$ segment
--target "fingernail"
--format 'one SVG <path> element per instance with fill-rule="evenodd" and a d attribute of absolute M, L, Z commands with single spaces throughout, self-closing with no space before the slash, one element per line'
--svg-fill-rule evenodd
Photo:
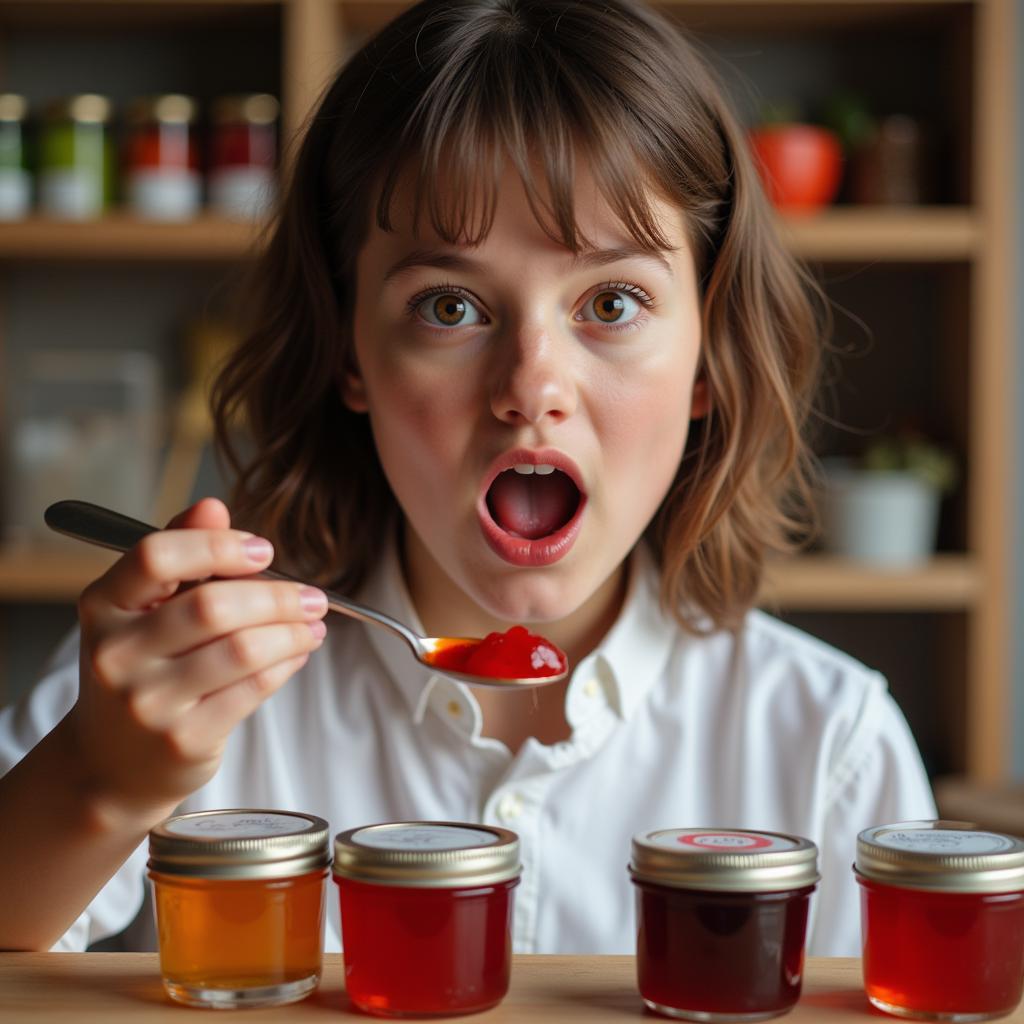
<path fill-rule="evenodd" d="M 313 587 L 303 587 L 299 593 L 300 606 L 305 613 L 318 616 L 323 614 L 327 608 L 327 599 L 325 594 L 321 591 Z"/>
<path fill-rule="evenodd" d="M 321 620 L 318 619 L 307 624 L 315 639 L 319 640 L 323 639 L 326 634 L 327 628 L 325 623 Z"/>
<path fill-rule="evenodd" d="M 270 559 L 273 554 L 273 548 L 270 542 L 262 538 L 253 536 L 243 542 L 243 547 L 248 558 L 254 562 L 264 562 Z"/>

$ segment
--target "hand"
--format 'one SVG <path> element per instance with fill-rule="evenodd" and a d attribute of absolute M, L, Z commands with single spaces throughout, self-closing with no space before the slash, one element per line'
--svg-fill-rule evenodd
<path fill-rule="evenodd" d="M 230 528 L 229 510 L 217 499 L 204 499 L 170 522 L 167 528 L 144 538 L 83 592 L 79 602 L 81 641 L 79 697 L 67 720 L 86 791 L 101 804 L 155 823 L 216 773 L 230 731 L 290 678 L 321 643 L 327 628 L 321 620 L 328 607 L 323 592 L 296 583 L 244 578 L 269 566 L 273 554 L 270 542 Z"/>

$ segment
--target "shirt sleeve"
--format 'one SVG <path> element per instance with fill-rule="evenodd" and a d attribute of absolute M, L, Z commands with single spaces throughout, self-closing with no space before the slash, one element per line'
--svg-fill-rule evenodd
<path fill-rule="evenodd" d="M 5 774 L 60 722 L 74 704 L 78 690 L 78 633 L 76 629 L 58 648 L 39 682 L 24 698 L 0 711 L 0 776 Z M 52 948 L 56 951 L 83 951 L 92 943 L 122 931 L 135 917 L 143 901 L 146 854 L 144 844 L 135 851 Z"/>
<path fill-rule="evenodd" d="M 861 956 L 859 887 L 852 871 L 858 833 L 872 825 L 911 820 L 928 820 L 937 817 L 933 795 L 916 745 L 903 714 L 888 692 L 881 677 L 876 675 L 874 685 L 867 688 L 857 717 L 833 756 L 826 795 L 819 868 L 822 878 L 814 900 L 808 946 L 809 956 Z"/>

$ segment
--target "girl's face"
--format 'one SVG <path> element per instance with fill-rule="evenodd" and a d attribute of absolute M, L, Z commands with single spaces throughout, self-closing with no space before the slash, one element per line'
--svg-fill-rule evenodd
<path fill-rule="evenodd" d="M 424 222 L 413 235 L 408 202 L 396 192 L 394 233 L 373 228 L 358 257 L 354 339 L 357 370 L 344 381 L 345 400 L 352 410 L 368 412 L 383 469 L 406 516 L 405 556 L 411 594 L 428 631 L 475 636 L 509 622 L 544 623 L 551 639 L 574 642 L 551 624 L 586 630 L 618 611 L 622 563 L 663 500 L 681 460 L 690 419 L 707 412 L 704 384 L 695 380 L 701 341 L 701 316 L 694 264 L 681 212 L 665 202 L 655 204 L 676 251 L 655 256 L 639 250 L 589 179 L 581 177 L 576 194 L 578 226 L 595 247 L 577 257 L 547 236 L 534 219 L 518 176 L 510 171 L 503 180 L 493 228 L 479 247 L 448 245 Z"/>

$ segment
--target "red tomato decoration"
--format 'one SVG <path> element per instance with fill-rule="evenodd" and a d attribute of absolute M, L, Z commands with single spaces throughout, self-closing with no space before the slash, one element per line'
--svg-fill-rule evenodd
<path fill-rule="evenodd" d="M 809 212 L 831 203 L 835 198 L 839 188 L 842 166 L 842 149 L 838 138 L 833 132 L 817 126 L 795 123 L 783 123 L 763 126 L 752 131 L 749 137 L 754 159 L 769 199 L 777 209 L 787 212 Z"/>

